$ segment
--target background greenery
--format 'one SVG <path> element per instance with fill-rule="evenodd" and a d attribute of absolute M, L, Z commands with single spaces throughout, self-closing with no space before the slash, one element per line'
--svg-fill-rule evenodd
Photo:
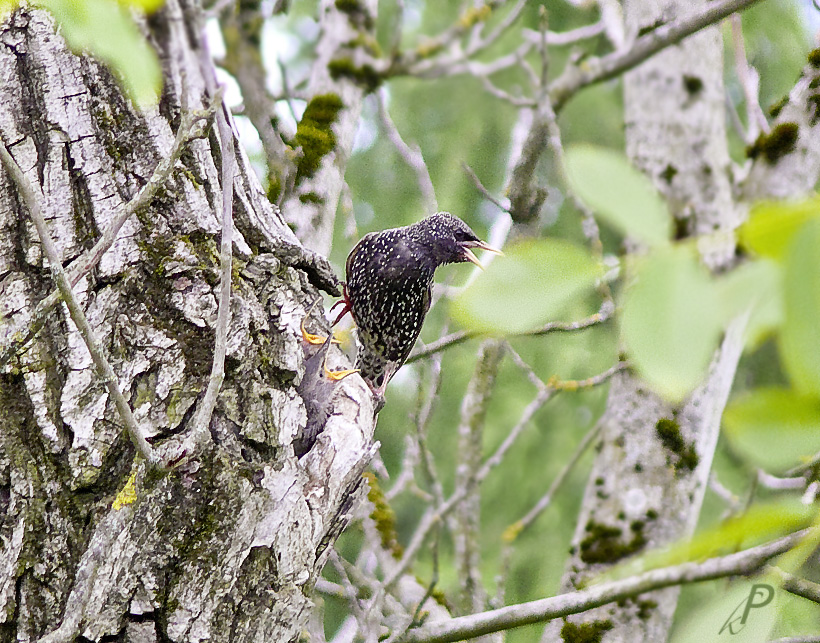
<path fill-rule="evenodd" d="M 430 172 L 440 207 L 462 217 L 483 237 L 498 210 L 482 198 L 460 166 L 468 163 L 488 189 L 499 196 L 503 193 L 512 128 L 517 118 L 516 108 L 487 94 L 473 77 L 436 79 L 397 79 L 388 84 L 390 114 L 405 140 L 419 144 Z M 503 529 L 526 513 L 543 493 L 605 407 L 606 386 L 592 391 L 557 395 L 535 417 L 524 436 L 482 488 L 483 573 L 493 595 Z M 356 150 L 347 170 L 356 227 L 352 236 L 349 215 L 339 216 L 331 259 L 342 274 L 346 253 L 366 232 L 412 223 L 425 215 L 414 175 L 385 138 L 376 134 L 370 145 Z M 507 580 L 505 601 L 509 603 L 553 595 L 557 590 L 591 458 L 589 451 L 551 506 L 518 541 Z M 813 10 L 787 0 L 769 0 L 743 13 L 743 27 L 749 61 L 761 74 L 761 104 L 766 108 L 780 99 L 795 83 L 811 43 L 805 12 Z M 583 378 L 602 372 L 616 360 L 616 342 L 611 326 L 577 333 L 515 339 L 511 343 L 541 378 Z M 460 402 L 472 371 L 478 339 L 445 351 L 442 358 L 443 381 L 429 430 L 429 441 L 446 489 L 452 488 Z M 565 146 L 582 141 L 622 150 L 624 141 L 621 85 L 617 80 L 587 89 L 566 106 L 559 119 Z M 412 429 L 420 391 L 429 376 L 429 366 L 423 361 L 407 367 L 388 389 L 386 407 L 381 413 L 376 437 L 382 442 L 381 455 L 389 472 L 395 474 L 400 466 L 405 434 Z M 535 392 L 511 361 L 504 360 L 490 406 L 484 448 L 488 454 L 499 444 Z M 542 179 L 551 192 L 542 216 L 542 235 L 584 243 L 578 213 L 564 199 L 559 181 L 547 170 Z M 786 384 L 771 339 L 743 358 L 733 394 L 764 384 Z M 407 2 L 409 13 L 418 12 L 418 22 L 405 21 L 404 42 L 414 44 L 454 23 L 461 3 Z M 752 489 L 755 470 L 721 439 L 714 467 L 719 480 L 745 502 L 751 492 L 761 499 L 774 494 Z M 574 9 L 562 2 L 531 3 L 524 20 L 534 30 L 540 5 L 548 7 L 551 30 L 561 31 L 590 22 L 595 14 Z M 724 582 L 685 587 L 678 610 L 678 623 L 724 590 Z M 820 626 L 817 608 L 798 598 L 782 609 L 783 619 L 797 632 Z M 427 318 L 421 341 L 430 342 L 454 327 L 445 301 L 438 303 Z M 404 496 L 394 505 L 400 534 L 405 544 L 417 521 L 423 505 Z M 701 528 L 717 524 L 725 514 L 726 503 L 708 492 L 700 523 Z M 309 3 L 297 3 L 287 19 L 277 19 L 281 30 L 298 31 L 297 24 L 315 15 Z M 453 590 L 456 582 L 445 539 L 441 541 L 440 588 Z M 729 99 L 743 115 L 742 95 L 727 54 L 726 75 Z M 326 600 L 326 626 L 329 635 L 347 612 L 346 605 Z M 462 266 L 451 266 L 438 272 L 439 282 L 462 284 L 470 270 Z M 509 642 L 538 641 L 541 626 L 509 632 Z M 596 301 L 578 301 L 565 319 L 577 319 L 596 311 Z M 380 3 L 381 45 L 388 47 L 390 4 Z M 354 556 L 359 533 L 353 527 L 340 540 L 339 549 Z M 729 126 L 732 155 L 742 162 L 746 145 Z M 619 236 L 604 228 L 605 250 L 619 252 Z M 497 75 L 498 84 L 514 94 L 518 77 Z M 554 48 L 551 69 L 560 71 L 567 49 Z M 414 571 L 427 583 L 433 571 L 429 558 Z M 371 102 L 362 126 L 375 133 L 377 127 Z M 488 57 L 515 44 L 501 40 Z M 519 292 L 522 307 L 538 292 Z"/>

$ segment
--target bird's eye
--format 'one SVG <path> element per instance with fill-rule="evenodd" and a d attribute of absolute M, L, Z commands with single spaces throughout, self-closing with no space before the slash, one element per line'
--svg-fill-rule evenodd
<path fill-rule="evenodd" d="M 456 230 L 454 233 L 455 240 L 459 242 L 470 241 L 475 239 L 474 235 L 470 234 L 468 231 L 462 230 Z"/>

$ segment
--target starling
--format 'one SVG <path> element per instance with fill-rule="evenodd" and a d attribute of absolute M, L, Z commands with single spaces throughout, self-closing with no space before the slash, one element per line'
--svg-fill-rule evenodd
<path fill-rule="evenodd" d="M 423 321 L 431 302 L 431 286 L 436 268 L 443 264 L 469 261 L 482 267 L 472 250 L 478 248 L 499 253 L 478 238 L 464 222 L 448 213 L 440 212 L 412 225 L 368 234 L 353 249 L 347 259 L 344 306 L 333 325 L 347 312 L 351 312 L 358 329 L 359 348 L 356 367 L 375 394 L 383 395 L 388 382 L 405 361 L 420 333 Z"/>

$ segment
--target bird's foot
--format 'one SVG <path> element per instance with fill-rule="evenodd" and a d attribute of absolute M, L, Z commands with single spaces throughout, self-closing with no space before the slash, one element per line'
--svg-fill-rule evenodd
<path fill-rule="evenodd" d="M 331 324 L 331 327 L 335 327 L 348 312 L 351 312 L 352 306 L 348 295 L 346 282 L 342 282 L 343 293 L 342 298 L 335 302 L 331 307 L 329 312 L 332 314 L 333 310 L 340 305 L 343 306 Z"/>

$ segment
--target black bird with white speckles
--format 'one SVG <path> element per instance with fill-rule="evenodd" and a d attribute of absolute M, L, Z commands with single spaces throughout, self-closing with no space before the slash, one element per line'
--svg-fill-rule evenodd
<path fill-rule="evenodd" d="M 440 212 L 412 225 L 368 234 L 353 249 L 347 259 L 344 307 L 336 322 L 349 310 L 358 328 L 359 348 L 356 367 L 375 394 L 382 395 L 388 382 L 405 361 L 421 331 L 423 320 L 430 306 L 432 281 L 436 268 L 443 264 L 469 261 L 481 265 L 471 249 L 476 248 L 498 252 L 479 239 L 463 221 L 445 212 Z"/>

